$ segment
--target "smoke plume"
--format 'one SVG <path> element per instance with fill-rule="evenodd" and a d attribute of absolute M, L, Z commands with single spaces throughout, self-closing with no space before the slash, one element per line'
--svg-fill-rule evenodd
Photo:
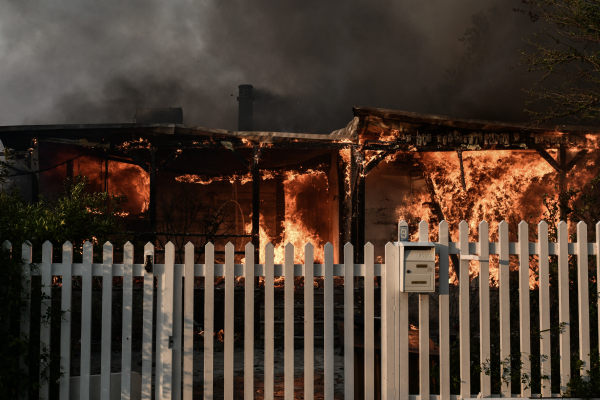
<path fill-rule="evenodd" d="M 237 85 L 249 83 L 255 86 L 255 129 L 327 133 L 346 125 L 352 119 L 352 106 L 367 106 L 465 117 L 517 121 L 526 120 L 523 87 L 530 87 L 533 77 L 518 66 L 518 51 L 526 46 L 521 39 L 537 28 L 528 18 L 511 10 L 519 5 L 518 0 L 409 1 L 323 0 L 290 1 L 234 0 L 175 1 L 59 0 L 46 3 L 30 0 L 10 0 L 0 3 L 0 125 L 78 123 L 130 123 L 137 107 L 184 107 L 184 125 L 237 129 Z"/>

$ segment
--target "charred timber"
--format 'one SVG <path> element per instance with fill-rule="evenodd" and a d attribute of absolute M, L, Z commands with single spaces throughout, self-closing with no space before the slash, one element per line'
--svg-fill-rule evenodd
<path fill-rule="evenodd" d="M 253 156 L 251 169 L 252 177 L 252 241 L 255 251 L 255 263 L 259 263 L 259 257 L 260 241 L 259 237 L 260 221 L 260 172 L 258 164 L 259 162 L 260 150 L 259 146 L 254 145 L 253 148 Z"/>

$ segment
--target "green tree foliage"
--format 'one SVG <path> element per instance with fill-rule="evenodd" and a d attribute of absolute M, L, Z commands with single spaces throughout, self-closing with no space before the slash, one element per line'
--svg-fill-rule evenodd
<path fill-rule="evenodd" d="M 23 201 L 18 191 L 7 189 L 9 174 L 5 162 L 0 169 L 0 184 L 4 189 L 0 194 L 0 244 L 9 241 L 12 245 L 12 251 L 3 247 L 0 251 L 0 305 L 0 360 L 0 398 L 17 398 L 17 393 L 34 393 L 38 386 L 38 376 L 40 369 L 45 379 L 56 380 L 60 373 L 54 366 L 58 366 L 58 356 L 47 351 L 49 343 L 45 343 L 41 351 L 38 346 L 39 340 L 39 323 L 32 324 L 31 338 L 20 333 L 20 316 L 24 309 L 29 315 L 29 309 L 22 307 L 29 301 L 36 303 L 48 301 L 40 292 L 39 282 L 35 285 L 32 279 L 33 290 L 30 299 L 23 285 L 23 268 L 26 264 L 21 256 L 21 245 L 27 240 L 33 245 L 34 261 L 39 260 L 43 242 L 50 240 L 55 247 L 59 247 L 66 241 L 70 241 L 74 246 L 75 251 L 81 251 L 84 242 L 88 240 L 99 246 L 107 240 L 110 233 L 118 229 L 119 221 L 118 214 L 127 198 L 120 196 L 113 196 L 107 193 L 91 193 L 87 191 L 88 181 L 84 176 L 65 183 L 64 192 L 56 201 L 47 201 L 41 197 L 36 203 L 28 204 Z M 31 316 L 45 324 L 49 323 L 50 317 L 60 319 L 60 310 L 54 310 L 50 306 L 47 315 Z M 25 360 L 26 368 L 20 364 L 20 358 Z M 36 307 L 31 307 L 32 315 Z"/>
<path fill-rule="evenodd" d="M 529 71 L 541 73 L 541 77 L 533 89 L 527 91 L 534 99 L 528 103 L 536 103 L 538 110 L 527 110 L 536 124 L 556 118 L 572 118 L 578 121 L 583 120 L 600 120 L 600 0 L 523 0 L 529 9 L 517 10 L 529 16 L 532 20 L 540 25 L 540 32 L 525 41 L 534 49 L 530 52 L 521 51 L 521 65 L 527 66 Z"/>

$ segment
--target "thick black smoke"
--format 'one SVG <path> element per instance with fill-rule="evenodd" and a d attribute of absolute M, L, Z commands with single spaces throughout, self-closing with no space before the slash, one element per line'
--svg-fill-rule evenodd
<path fill-rule="evenodd" d="M 464 0 L 401 1 L 343 0 L 268 1 L 264 0 L 165 1 L 117 0 L 64 0 L 49 2 L 14 0 L 0 4 L 0 125 L 25 124 L 131 122 L 136 107 L 184 107 L 184 124 L 237 129 L 237 85 L 248 83 L 256 87 L 255 129 L 328 133 L 349 123 L 354 105 L 509 121 L 526 121 L 524 87 L 530 87 L 534 77 L 518 66 L 518 50 L 526 48 L 521 39 L 537 28 L 525 16 L 511 11 L 520 1 Z"/>

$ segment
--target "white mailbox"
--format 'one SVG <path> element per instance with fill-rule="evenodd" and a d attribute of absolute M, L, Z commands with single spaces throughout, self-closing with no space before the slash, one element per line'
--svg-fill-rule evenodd
<path fill-rule="evenodd" d="M 399 246 L 400 274 L 400 291 L 414 293 L 431 293 L 435 292 L 435 244 L 428 242 L 396 242 Z"/>

